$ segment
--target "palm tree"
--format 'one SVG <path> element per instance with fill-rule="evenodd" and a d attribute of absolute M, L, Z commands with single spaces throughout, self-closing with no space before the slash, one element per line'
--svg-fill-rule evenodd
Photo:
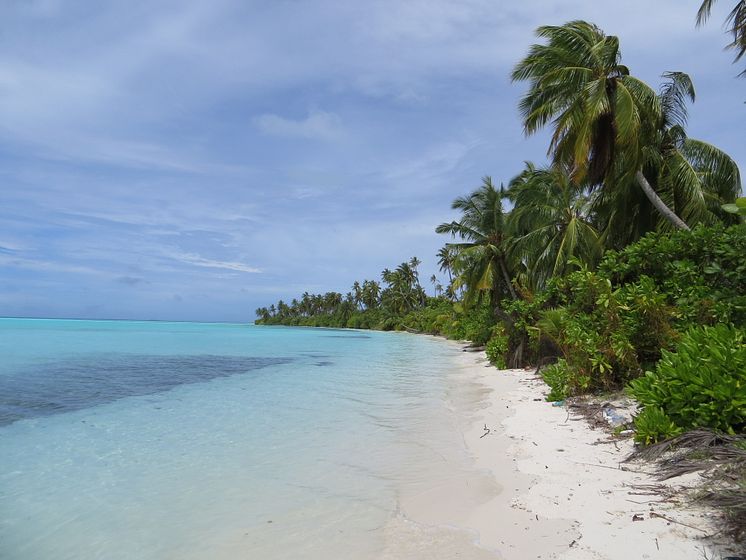
<path fill-rule="evenodd" d="M 489 293 L 494 308 L 507 293 L 512 299 L 517 299 L 507 262 L 506 249 L 506 233 L 505 216 L 502 205 L 502 192 L 497 190 L 493 185 L 490 177 L 484 177 L 482 186 L 467 196 L 458 198 L 452 203 L 452 208 L 462 212 L 461 220 L 441 224 L 436 229 L 437 233 L 450 234 L 455 238 L 460 238 L 463 242 L 447 244 L 456 253 L 458 266 L 462 270 L 461 277 L 467 288 L 466 301 L 472 301 L 484 292 Z"/>
<path fill-rule="evenodd" d="M 382 279 L 388 286 L 381 294 L 381 299 L 385 306 L 398 313 L 409 311 L 426 303 L 426 295 L 419 282 L 417 268 L 421 262 L 415 257 L 409 261 L 402 263 L 394 270 L 385 269 L 382 273 Z"/>
<path fill-rule="evenodd" d="M 666 204 L 689 224 L 729 221 L 722 209 L 722 204 L 738 195 L 741 189 L 740 173 L 736 163 L 725 153 L 708 143 L 688 137 L 685 130 L 688 115 L 687 100 L 694 101 L 695 93 L 690 76 L 681 72 L 664 73 L 665 81 L 658 96 L 660 111 L 651 136 L 642 153 L 642 170 Z M 646 198 L 640 196 L 631 180 L 617 182 L 614 189 L 600 192 L 595 205 L 597 213 L 607 224 L 606 240 L 608 245 L 617 247 L 633 242 L 649 230 L 665 228 L 667 224 L 658 222 L 656 214 Z"/>
<path fill-rule="evenodd" d="M 265 307 L 261 307 L 256 309 L 255 313 L 258 318 L 262 321 L 267 321 L 270 317 L 271 316 L 269 310 Z"/>
<path fill-rule="evenodd" d="M 741 59 L 746 53 L 746 0 L 739 0 L 726 18 L 725 24 L 728 28 L 728 32 L 733 36 L 733 40 L 727 47 L 736 50 L 735 62 Z M 716 0 L 704 0 L 699 9 L 697 15 L 697 26 L 703 25 L 710 17 L 712 8 Z M 746 75 L 746 69 L 740 75 L 742 76 Z"/>
<path fill-rule="evenodd" d="M 352 288 L 353 296 L 353 301 L 356 307 L 361 308 L 362 306 L 362 288 L 359 282 L 355 281 Z"/>
<path fill-rule="evenodd" d="M 452 248 L 447 245 L 440 249 L 436 255 L 438 259 L 439 269 L 442 272 L 446 272 L 448 279 L 448 284 L 446 290 L 446 294 L 449 299 L 453 301 L 455 294 L 455 289 L 453 285 L 454 280 L 453 275 L 453 268 L 455 255 L 454 254 Z"/>
<path fill-rule="evenodd" d="M 563 274 L 568 268 L 572 259 L 591 264 L 597 260 L 601 253 L 600 235 L 592 223 L 590 216 L 590 202 L 585 189 L 574 182 L 567 167 L 558 165 L 547 168 L 536 168 L 534 164 L 527 162 L 525 170 L 511 181 L 507 194 L 515 208 L 510 212 L 508 224 L 514 238 L 510 244 L 510 253 L 513 258 L 524 263 L 526 267 L 528 284 L 535 290 L 544 286 L 550 277 Z"/>
<path fill-rule="evenodd" d="M 612 180 L 620 159 L 624 159 L 626 174 L 631 174 L 655 208 L 676 228 L 689 229 L 688 225 L 663 202 L 642 172 L 644 142 L 651 134 L 650 123 L 659 121 L 660 107 L 658 97 L 648 85 L 630 75 L 629 69 L 622 65 L 618 37 L 607 36 L 595 25 L 581 21 L 574 21 L 561 26 L 545 26 L 538 28 L 537 35 L 548 40 L 547 44 L 534 44 L 528 54 L 515 68 L 512 74 L 513 81 L 529 80 L 530 86 L 519 105 L 524 121 L 524 130 L 527 135 L 533 134 L 551 120 L 554 128 L 549 150 L 555 162 L 570 166 L 575 181 L 593 186 Z"/>
<path fill-rule="evenodd" d="M 436 255 L 438 259 L 439 269 L 442 272 L 446 272 L 449 279 L 449 283 L 453 281 L 452 272 L 453 262 L 454 256 L 451 249 L 447 246 L 445 246 L 440 249 Z"/>
<path fill-rule="evenodd" d="M 728 155 L 711 144 L 688 137 L 685 130 L 688 116 L 686 101 L 695 102 L 695 90 L 690 77 L 682 72 L 669 72 L 662 75 L 666 80 L 659 95 L 661 110 L 659 123 L 655 128 L 655 135 L 651 144 L 644 152 L 646 167 L 652 168 L 650 175 L 656 179 L 658 189 L 666 198 L 672 208 L 689 223 L 711 223 L 722 216 L 721 205 L 736 196 L 741 190 L 740 172 L 737 165 Z"/>
<path fill-rule="evenodd" d="M 378 282 L 370 280 L 364 280 L 362 287 L 362 301 L 366 309 L 373 309 L 377 307 L 379 303 L 380 293 L 380 285 Z"/>
<path fill-rule="evenodd" d="M 434 274 L 430 276 L 430 281 L 433 285 L 434 292 L 434 296 L 437 298 L 440 294 L 442 291 L 442 286 L 438 281 L 438 277 Z"/>

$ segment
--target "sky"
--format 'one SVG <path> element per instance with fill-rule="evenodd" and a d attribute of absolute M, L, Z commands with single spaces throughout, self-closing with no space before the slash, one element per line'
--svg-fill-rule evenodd
<path fill-rule="evenodd" d="M 695 29 L 696 0 L 527 0 L 519 3 L 490 0 L 177 0 L 3 0 L 0 11 L 0 316 L 232 321 L 252 321 L 255 308 L 308 292 L 348 291 L 353 281 L 374 277 L 416 254 L 424 281 L 437 271 L 435 253 L 448 239 L 433 232 L 438 224 L 455 218 L 450 201 L 477 188 L 485 175 L 506 183 L 522 169 L 524 160 L 546 161 L 547 134 L 524 138 L 516 104 L 526 86 L 509 82 L 510 70 L 533 42 L 535 27 L 585 18 L 620 39 L 624 62 L 635 75 L 657 87 L 662 72 L 680 69 L 692 75 L 699 98 L 690 111 L 689 134 L 720 146 L 745 169 L 746 79 L 736 79 L 743 66 L 733 65 L 722 24 L 733 1 L 719 2 L 708 25 Z"/>

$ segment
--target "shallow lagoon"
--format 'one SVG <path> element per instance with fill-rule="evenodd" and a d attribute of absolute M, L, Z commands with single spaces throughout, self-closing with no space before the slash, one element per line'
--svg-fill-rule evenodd
<path fill-rule="evenodd" d="M 386 546 L 384 529 L 396 513 L 399 496 L 423 490 L 468 472 L 472 465 L 463 445 L 459 411 L 454 409 L 447 375 L 457 348 L 440 340 L 407 334 L 220 324 L 0 319 L 0 509 L 0 557 L 11 559 L 318 558 L 376 558 Z"/>

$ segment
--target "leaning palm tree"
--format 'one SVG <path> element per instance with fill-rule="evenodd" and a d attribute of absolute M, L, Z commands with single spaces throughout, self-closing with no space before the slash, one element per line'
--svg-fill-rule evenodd
<path fill-rule="evenodd" d="M 642 170 L 666 205 L 689 224 L 711 224 L 718 221 L 731 221 L 722 209 L 722 204 L 736 197 L 741 189 L 740 171 L 733 159 L 713 145 L 687 136 L 685 129 L 688 115 L 687 102 L 695 100 L 695 92 L 690 76 L 681 72 L 664 73 L 665 82 L 658 96 L 660 110 L 657 121 L 653 122 L 652 133 L 642 151 Z M 645 197 L 641 197 L 633 182 L 621 180 L 616 183 L 615 188 L 598 193 L 595 207 L 597 214 L 607 225 L 606 241 L 609 246 L 630 243 L 651 229 L 665 229 L 667 223 L 658 223 L 656 214 Z M 620 175 L 624 175 L 625 160 L 622 156 L 618 162 Z"/>
<path fill-rule="evenodd" d="M 537 36 L 548 40 L 547 44 L 536 44 L 531 47 L 527 56 L 517 64 L 512 74 L 513 81 L 529 81 L 530 86 L 519 105 L 524 121 L 524 130 L 527 135 L 533 134 L 551 121 L 554 129 L 549 149 L 555 163 L 570 166 L 575 182 L 593 185 L 609 184 L 620 157 L 624 157 L 627 173 L 633 177 L 655 208 L 678 229 L 689 229 L 686 223 L 662 201 L 642 172 L 645 141 L 651 134 L 651 123 L 659 121 L 660 107 L 657 95 L 647 84 L 630 75 L 629 69 L 622 64 L 618 38 L 606 35 L 595 25 L 582 21 L 574 21 L 561 26 L 544 26 L 537 29 Z"/>
<path fill-rule="evenodd" d="M 506 295 L 518 299 L 514 289 L 506 255 L 506 233 L 505 216 L 502 205 L 503 193 L 494 187 L 490 177 L 484 177 L 482 186 L 467 196 L 458 198 L 452 203 L 452 208 L 462 212 L 460 220 L 441 224 L 436 229 L 437 233 L 450 234 L 455 238 L 460 238 L 463 242 L 447 244 L 456 254 L 456 268 L 460 273 L 460 281 L 466 285 L 465 302 L 470 303 L 486 292 L 490 295 L 491 303 L 495 308 Z"/>
<path fill-rule="evenodd" d="M 736 51 L 735 62 L 741 59 L 746 53 L 746 0 L 739 0 L 726 18 L 725 24 L 729 33 L 733 36 L 733 40 L 727 47 Z M 703 25 L 710 17 L 712 8 L 716 0 L 704 0 L 699 9 L 697 15 L 697 26 Z M 746 69 L 739 75 L 743 76 L 746 75 Z"/>
<path fill-rule="evenodd" d="M 537 168 L 533 163 L 527 162 L 524 171 L 512 180 L 506 194 L 515 206 L 507 219 L 513 238 L 510 244 L 510 253 L 514 260 L 523 262 L 526 268 L 526 281 L 533 290 L 541 289 L 551 277 L 563 274 L 568 270 L 573 259 L 589 264 L 595 263 L 601 254 L 600 234 L 591 222 L 590 200 L 585 188 L 574 182 L 567 167 L 559 165 L 545 168 Z"/>

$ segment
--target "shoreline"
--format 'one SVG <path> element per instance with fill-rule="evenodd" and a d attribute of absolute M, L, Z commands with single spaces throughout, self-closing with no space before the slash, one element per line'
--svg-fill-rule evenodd
<path fill-rule="evenodd" d="M 477 473 L 485 475 L 472 480 L 456 481 L 401 500 L 401 514 L 410 527 L 395 529 L 420 543 L 403 557 L 393 553 L 384 554 L 381 559 L 408 558 L 458 558 L 519 560 L 535 558 L 555 558 L 579 560 L 646 558 L 668 560 L 718 558 L 727 554 L 725 545 L 705 538 L 718 532 L 717 519 L 710 511 L 665 501 L 646 485 L 662 485 L 639 464 L 621 465 L 633 450 L 632 439 L 611 438 L 607 432 L 592 428 L 583 417 L 573 417 L 565 407 L 557 407 L 545 401 L 546 386 L 540 378 L 525 370 L 498 370 L 489 364 L 483 352 L 464 352 L 456 358 L 452 375 L 455 384 L 480 384 L 483 394 L 470 403 L 474 410 L 464 416 L 463 437 Z M 681 479 L 663 484 L 678 485 Z"/>

